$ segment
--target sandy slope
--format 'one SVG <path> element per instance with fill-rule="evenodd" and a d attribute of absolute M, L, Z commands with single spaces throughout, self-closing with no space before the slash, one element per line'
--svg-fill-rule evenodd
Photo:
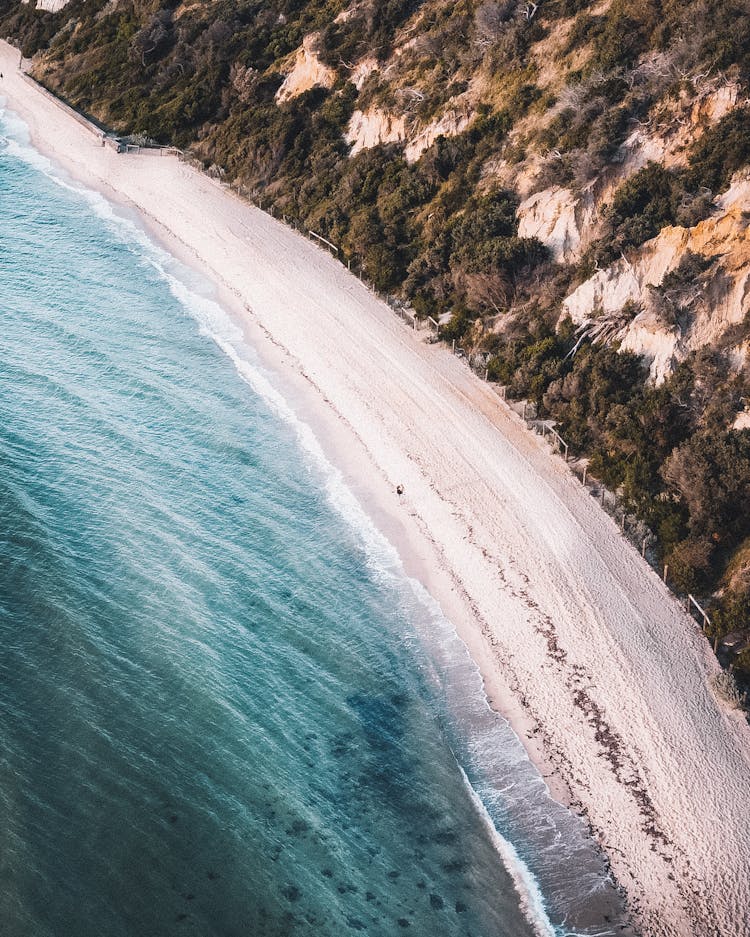
<path fill-rule="evenodd" d="M 1 92 L 32 128 L 35 143 L 89 183 L 132 201 L 178 240 L 183 255 L 197 255 L 213 276 L 245 306 L 250 329 L 262 328 L 289 368 L 301 373 L 325 403 L 328 439 L 397 535 L 483 666 L 489 689 L 497 699 L 520 701 L 536 738 L 601 838 L 645 934 L 742 937 L 750 932 L 750 732 L 743 719 L 719 706 L 709 686 L 717 667 L 704 640 L 656 576 L 620 536 L 614 524 L 543 445 L 504 410 L 495 393 L 443 349 L 425 345 L 339 265 L 313 245 L 168 156 L 117 156 L 16 74 L 17 51 L 0 45 Z M 398 481 L 407 487 L 401 502 L 391 492 Z"/>

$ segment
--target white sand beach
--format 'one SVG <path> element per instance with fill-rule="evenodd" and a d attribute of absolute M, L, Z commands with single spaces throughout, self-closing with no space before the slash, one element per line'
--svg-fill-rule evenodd
<path fill-rule="evenodd" d="M 85 184 L 138 208 L 150 225 L 182 259 L 200 266 L 219 285 L 223 299 L 244 318 L 252 342 L 283 371 L 313 413 L 324 444 L 401 551 L 407 569 L 422 580 L 458 629 L 481 668 L 492 703 L 508 716 L 550 779 L 551 789 L 585 815 L 606 852 L 643 934 L 676 937 L 750 936 L 750 730 L 744 717 L 717 700 L 710 682 L 720 669 L 695 623 L 564 464 L 503 405 L 497 394 L 443 347 L 427 344 L 320 247 L 239 199 L 171 155 L 119 155 L 17 73 L 18 51 L 2 43 L 0 47 L 0 96 L 30 127 L 34 144 Z"/>

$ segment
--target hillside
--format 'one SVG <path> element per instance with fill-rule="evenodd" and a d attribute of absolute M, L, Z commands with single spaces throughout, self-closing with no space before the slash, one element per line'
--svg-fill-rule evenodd
<path fill-rule="evenodd" d="M 112 0 L 40 0 L 39 7 L 0 0 L 1 27 L 34 61 L 33 74 L 69 102 L 118 130 L 177 144 L 287 217 L 326 236 L 379 290 L 399 294 L 421 315 L 441 319 L 443 337 L 485 354 L 490 378 L 508 385 L 510 395 L 532 399 L 591 467 L 657 535 L 659 553 L 677 587 L 708 597 L 717 636 L 746 628 L 750 606 L 750 433 L 748 364 L 750 223 L 750 8 L 739 0 L 540 0 L 538 4 L 516 0 L 384 0 L 346 4 L 343 0 L 222 0 L 159 4 Z M 740 677 L 750 675 L 749 649 L 732 660 Z"/>

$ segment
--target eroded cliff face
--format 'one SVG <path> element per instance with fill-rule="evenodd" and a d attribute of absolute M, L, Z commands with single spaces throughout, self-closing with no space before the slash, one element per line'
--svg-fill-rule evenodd
<path fill-rule="evenodd" d="M 283 82 L 276 93 L 276 100 L 283 103 L 317 86 L 324 88 L 329 88 L 334 84 L 335 78 L 334 70 L 322 63 L 315 51 L 316 35 L 312 34 L 306 37 L 302 45 L 289 60 L 290 69 L 286 74 Z"/>
<path fill-rule="evenodd" d="M 620 313 L 629 304 L 639 310 L 617 336 L 622 348 L 643 356 L 648 361 L 652 378 L 660 383 L 689 352 L 720 341 L 729 328 L 743 322 L 748 312 L 747 275 L 750 262 L 746 216 L 750 210 L 750 187 L 745 174 L 739 173 L 727 192 L 714 200 L 710 216 L 693 227 L 667 226 L 655 237 L 587 278 L 563 300 L 561 314 L 579 324 Z M 690 147 L 730 112 L 747 104 L 738 82 L 724 78 L 709 80 L 700 75 L 696 84 L 673 99 L 659 103 L 647 120 L 639 121 L 621 145 L 616 161 L 581 189 L 554 185 L 535 191 L 535 185 L 542 176 L 544 161 L 537 152 L 527 159 L 514 178 L 519 191 L 526 194 L 517 211 L 519 236 L 539 239 L 559 264 L 577 264 L 595 241 L 606 234 L 606 207 L 619 186 L 650 162 L 672 169 L 684 167 Z M 676 270 L 690 253 L 706 259 L 708 271 L 687 290 L 678 316 L 665 316 L 658 291 L 667 273 Z M 745 355 L 738 349 L 733 359 L 738 368 L 744 365 Z M 506 164 L 505 179 L 514 180 Z"/>
<path fill-rule="evenodd" d="M 592 180 L 576 191 L 559 185 L 538 189 L 545 165 L 554 166 L 557 154 L 535 152 L 513 171 L 505 170 L 505 177 L 512 182 L 523 199 L 517 210 L 520 236 L 536 237 L 548 247 L 557 262 L 576 263 L 585 251 L 601 233 L 602 212 L 618 186 L 649 163 L 655 162 L 668 168 L 684 167 L 689 147 L 697 141 L 707 129 L 715 125 L 732 110 L 746 103 L 738 83 L 726 78 L 710 80 L 704 77 L 697 88 L 682 92 L 674 99 L 660 102 L 646 121 L 632 120 L 633 128 L 619 148 L 614 161 Z"/>
<path fill-rule="evenodd" d="M 742 323 L 750 310 L 749 284 L 750 272 L 750 182 L 744 173 L 716 203 L 715 212 L 692 228 L 669 226 L 630 256 L 624 256 L 606 269 L 598 271 L 567 296 L 561 310 L 577 324 L 619 313 L 630 304 L 637 312 L 621 334 L 622 348 L 640 354 L 649 361 L 653 378 L 658 382 L 692 351 L 721 340 L 731 327 Z M 672 297 L 660 290 L 668 273 L 679 270 L 681 264 L 691 255 L 703 260 L 705 271 L 674 288 Z M 737 365 L 744 364 L 744 343 L 736 348 L 735 361 Z"/>
<path fill-rule="evenodd" d="M 56 13 L 62 10 L 71 0 L 36 0 L 35 9 L 51 13 Z M 22 3 L 26 4 L 31 3 L 31 0 L 21 0 Z"/>
<path fill-rule="evenodd" d="M 564 83 L 566 51 L 575 17 L 558 22 L 557 27 L 532 47 L 536 81 L 549 94 L 558 96 L 552 107 L 521 119 L 511 130 L 505 147 L 484 164 L 480 188 L 499 183 L 518 196 L 518 237 L 541 241 L 557 264 L 577 266 L 590 248 L 607 233 L 607 207 L 620 186 L 645 166 L 655 163 L 669 170 L 684 168 L 690 148 L 725 116 L 747 103 L 741 83 L 728 74 L 713 74 L 711 69 L 673 74 L 683 80 L 679 87 L 655 102 L 646 116 L 631 119 L 623 140 L 607 164 L 580 185 L 553 181 L 563 171 L 564 155 L 556 147 L 546 148 L 533 141 L 567 108 L 580 106 L 584 90 Z M 646 359 L 653 381 L 660 382 L 692 351 L 721 341 L 728 330 L 742 322 L 749 311 L 747 295 L 748 239 L 744 213 L 750 210 L 748 181 L 740 177 L 713 205 L 710 216 L 693 226 L 667 226 L 655 237 L 589 276 L 562 300 L 560 317 L 568 316 L 578 325 L 626 313 L 622 326 L 614 330 L 621 347 Z M 359 90 L 377 88 L 367 108 L 354 110 L 343 133 L 352 155 L 384 145 L 396 145 L 412 165 L 439 140 L 458 137 L 474 124 L 493 96 L 506 104 L 515 89 L 492 80 L 481 67 L 466 81 L 464 89 L 446 101 L 426 119 L 420 111 L 430 92 L 427 76 L 412 67 L 426 39 L 415 34 L 425 10 L 404 30 L 386 62 L 369 55 L 347 65 L 347 77 Z M 281 100 L 316 83 L 331 87 L 334 71 L 317 60 L 308 37 L 294 59 L 294 66 L 276 95 Z M 659 294 L 664 278 L 692 254 L 704 259 L 706 269 L 678 300 Z M 662 81 L 676 67 L 666 54 L 652 53 L 636 66 L 629 81 Z M 491 31 L 500 7 L 484 4 L 474 16 L 484 19 L 485 34 Z M 745 366 L 744 344 L 730 347 L 735 368 Z M 567 66 L 586 65 L 586 49 L 567 55 Z M 515 146 L 525 150 L 521 160 L 506 157 Z M 595 15 L 605 15 L 610 3 L 597 5 Z M 605 83 L 605 75 L 594 75 L 588 84 Z M 504 329 L 507 323 L 495 321 L 495 328 Z M 487 327 L 473 332 L 486 337 Z"/>
<path fill-rule="evenodd" d="M 539 192 L 535 192 L 522 201 L 517 212 L 519 237 L 535 237 L 548 247 L 554 259 L 560 263 L 574 263 L 579 259 L 582 252 L 595 238 L 597 229 L 597 202 L 590 189 L 577 196 L 568 188 L 553 186 Z"/>
<path fill-rule="evenodd" d="M 390 143 L 403 143 L 407 137 L 406 124 L 406 118 L 402 116 L 395 116 L 373 106 L 366 112 L 355 110 L 351 117 L 344 137 L 351 147 L 351 154 L 355 155 L 362 150 Z"/>

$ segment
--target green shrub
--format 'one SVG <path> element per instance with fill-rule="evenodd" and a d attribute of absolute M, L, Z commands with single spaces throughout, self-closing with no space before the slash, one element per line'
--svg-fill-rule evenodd
<path fill-rule="evenodd" d="M 710 616 L 712 624 L 711 634 L 720 638 L 734 631 L 750 628 L 750 593 L 746 592 L 739 593 L 730 591 L 723 595 L 712 611 Z"/>
<path fill-rule="evenodd" d="M 706 131 L 693 146 L 689 155 L 689 169 L 685 176 L 685 186 L 693 190 L 704 187 L 716 194 L 726 189 L 734 172 L 750 163 L 750 107 L 741 107 L 731 111 L 714 126 Z"/>

